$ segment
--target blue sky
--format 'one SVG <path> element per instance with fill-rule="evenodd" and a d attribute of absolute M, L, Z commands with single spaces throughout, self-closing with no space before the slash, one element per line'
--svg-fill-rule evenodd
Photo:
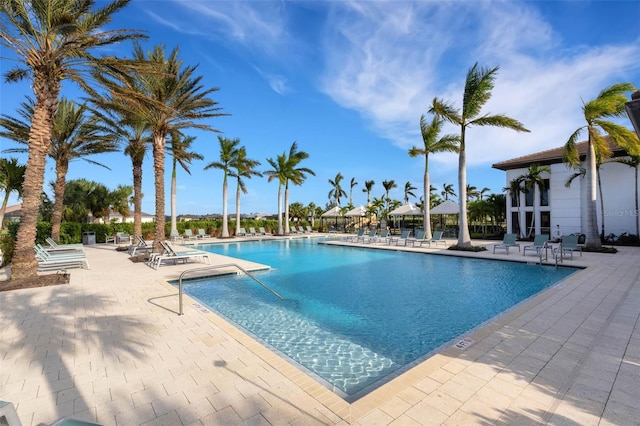
<path fill-rule="evenodd" d="M 341 172 L 346 192 L 353 177 L 358 183 L 353 192 L 354 205 L 366 204 L 364 180 L 374 180 L 373 197 L 383 195 L 382 180 L 394 180 L 398 186 L 390 195 L 401 201 L 405 182 L 410 181 L 421 192 L 424 158 L 410 158 L 407 153 L 412 145 L 422 146 L 418 122 L 435 96 L 447 99 L 460 108 L 465 75 L 474 62 L 486 67 L 500 66 L 493 95 L 482 112 L 504 113 L 521 121 L 532 133 L 523 134 L 508 130 L 474 128 L 467 132 L 467 183 L 499 193 L 506 184 L 504 172 L 490 168 L 493 163 L 563 145 L 574 130 L 583 125 L 582 101 L 592 100 L 603 87 L 626 80 L 640 87 L 640 34 L 637 23 L 640 1 L 499 2 L 482 1 L 363 1 L 179 1 L 135 0 L 115 18 L 113 26 L 147 31 L 146 49 L 162 43 L 168 51 L 178 46 L 185 64 L 196 65 L 206 87 L 219 87 L 212 97 L 228 116 L 207 121 L 225 137 L 239 138 L 249 157 L 262 162 L 261 172 L 269 168 L 266 159 L 288 151 L 293 141 L 311 157 L 302 164 L 316 172 L 303 185 L 290 188 L 291 200 L 325 206 L 331 186 L 327 182 Z M 191 165 L 191 174 L 178 170 L 178 214 L 205 214 L 222 212 L 222 172 L 202 168 L 219 157 L 217 134 L 194 131 L 194 149 L 206 158 Z M 71 163 L 67 179 L 88 178 L 114 188 L 119 184 L 131 184 L 131 161 L 120 152 L 91 158 L 110 167 L 110 171 L 79 161 Z M 246 182 L 249 193 L 242 197 L 241 212 L 277 212 L 277 183 L 256 177 Z M 445 182 L 457 185 L 457 157 L 452 154 L 430 155 L 431 183 L 440 189 Z M 12 115 L 29 90 L 29 83 L 9 85 L 2 83 L 0 113 Z M 146 157 L 143 180 L 143 212 L 154 213 L 152 156 Z M 229 211 L 234 212 L 235 184 L 230 184 Z M 167 215 L 169 211 L 170 169 L 166 169 Z M 49 162 L 45 182 L 54 180 L 54 164 Z M 121 56 L 130 54 L 130 45 L 114 47 Z M 78 96 L 71 86 L 63 86 L 63 93 L 70 97 Z M 0 139 L 1 150 L 15 146 L 9 141 Z M 9 68 L 3 51 L 3 71 Z M 458 129 L 451 127 L 445 133 L 458 133 Z"/>

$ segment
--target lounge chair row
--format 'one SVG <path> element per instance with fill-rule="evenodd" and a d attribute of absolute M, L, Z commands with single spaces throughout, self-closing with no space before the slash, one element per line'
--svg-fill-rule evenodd
<path fill-rule="evenodd" d="M 242 228 L 239 228 L 239 232 L 236 233 L 236 236 L 271 236 L 272 234 L 266 231 L 264 227 L 259 227 L 257 233 L 254 227 L 250 227 L 248 233 L 243 226 Z"/>
<path fill-rule="evenodd" d="M 532 244 L 523 246 L 522 252 L 524 257 L 528 251 L 532 251 L 539 256 L 541 251 L 551 247 L 553 256 L 562 260 L 565 255 L 569 255 L 572 260 L 573 258 L 573 252 L 579 252 L 582 257 L 582 248 L 578 246 L 578 235 L 568 235 L 563 237 L 557 246 L 550 246 L 549 237 L 546 235 L 536 235 Z M 510 248 L 516 248 L 521 251 L 520 243 L 517 243 L 517 234 L 509 233 L 504 235 L 502 242 L 493 246 L 493 253 L 495 254 L 497 249 L 505 249 L 507 256 Z"/>
<path fill-rule="evenodd" d="M 38 265 L 38 271 L 48 271 L 64 269 L 83 268 L 90 269 L 89 262 L 82 246 L 78 247 L 65 247 L 65 245 L 59 245 L 53 248 L 44 248 L 41 244 L 36 244 L 34 248 Z"/>
<path fill-rule="evenodd" d="M 411 238 L 411 230 L 403 230 L 399 236 L 390 235 L 388 230 L 383 230 L 379 235 L 376 230 L 371 230 L 368 235 L 363 227 L 356 233 L 358 234 L 346 238 L 346 241 L 368 243 L 380 243 L 384 242 L 390 245 L 394 244 L 407 246 L 410 244 L 415 247 L 417 243 L 420 248 L 424 244 L 428 244 L 428 246 L 441 244 L 446 247 L 446 242 L 443 238 L 443 231 L 436 231 L 431 238 L 425 238 L 426 232 L 423 230 L 418 230 L 415 236 Z"/>

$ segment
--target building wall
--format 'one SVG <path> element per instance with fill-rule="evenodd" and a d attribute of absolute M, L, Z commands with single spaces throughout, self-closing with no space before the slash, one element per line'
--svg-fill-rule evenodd
<path fill-rule="evenodd" d="M 576 172 L 562 163 L 550 165 L 551 174 L 543 174 L 543 178 L 550 178 L 549 201 L 549 207 L 540 206 L 540 199 L 537 188 L 534 199 L 536 219 L 535 234 L 541 233 L 540 224 L 540 215 L 541 211 L 549 210 L 551 215 L 551 227 L 553 231 L 558 224 L 563 235 L 580 232 L 584 234 L 586 227 L 585 213 L 586 205 L 586 186 L 582 177 L 575 178 L 569 188 L 565 188 L 565 182 Z M 612 233 L 618 236 L 623 233 L 636 234 L 636 217 L 638 213 L 635 209 L 635 176 L 634 169 L 623 164 L 610 162 L 603 164 L 600 171 L 603 190 L 605 229 L 605 236 Z M 534 208 L 525 206 L 525 194 L 520 194 L 520 222 L 522 231 L 528 229 L 529 224 L 525 222 L 526 212 L 533 212 Z M 527 173 L 527 168 L 507 170 L 506 175 L 507 188 L 512 180 Z M 511 207 L 510 195 L 507 200 L 507 233 L 514 229 L 512 221 L 512 212 L 518 211 L 517 207 Z M 598 227 L 600 231 L 602 223 L 602 215 L 600 205 L 600 195 L 598 191 L 597 209 Z"/>

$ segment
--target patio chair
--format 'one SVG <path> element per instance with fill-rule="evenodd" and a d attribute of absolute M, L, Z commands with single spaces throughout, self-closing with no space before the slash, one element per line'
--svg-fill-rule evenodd
<path fill-rule="evenodd" d="M 210 238 L 211 236 L 208 234 L 206 234 L 205 230 L 199 227 L 197 236 L 202 239 Z"/>
<path fill-rule="evenodd" d="M 210 259 L 208 253 L 199 250 L 189 251 L 175 251 L 169 243 L 165 241 L 166 242 L 160 242 L 160 244 L 164 250 L 164 253 L 153 257 L 153 259 L 149 262 L 153 268 L 157 270 L 163 261 L 171 261 L 175 264 L 181 261 L 185 263 L 194 259 L 199 262 L 205 259 L 210 265 Z"/>
<path fill-rule="evenodd" d="M 105 234 L 105 243 L 111 243 L 116 244 L 116 237 L 115 235 Z"/>
<path fill-rule="evenodd" d="M 124 232 L 117 232 L 116 235 L 116 239 L 115 243 L 118 244 L 126 243 L 129 244 L 131 243 L 131 237 L 128 233 Z"/>
<path fill-rule="evenodd" d="M 132 257 L 141 254 L 150 254 L 154 248 L 146 242 L 142 237 L 138 236 L 133 236 L 136 243 L 129 246 L 128 252 Z"/>
<path fill-rule="evenodd" d="M 199 237 L 193 233 L 191 229 L 185 229 L 184 233 L 184 237 L 188 239 L 196 239 Z"/>
<path fill-rule="evenodd" d="M 306 227 L 305 227 L 307 232 L 310 233 L 314 232 L 311 226 L 310 225 L 306 225 Z"/>
<path fill-rule="evenodd" d="M 177 230 L 173 230 L 171 231 L 169 236 L 171 241 L 176 242 L 179 240 L 182 241 L 184 240 L 183 236 L 181 236 Z"/>
<path fill-rule="evenodd" d="M 345 241 L 356 242 L 360 239 L 363 238 L 366 231 L 366 229 L 364 228 L 360 228 L 357 234 L 345 237 Z"/>
<path fill-rule="evenodd" d="M 570 254 L 570 259 L 573 260 L 573 252 L 578 251 L 582 257 L 582 247 L 578 246 L 578 235 L 571 234 L 569 235 L 563 236 L 561 242 L 558 247 L 554 249 L 554 256 L 560 255 L 560 259 L 561 261 L 566 253 Z"/>
<path fill-rule="evenodd" d="M 257 234 L 254 227 L 250 227 L 249 230 L 249 235 L 252 236 L 256 236 Z"/>
<path fill-rule="evenodd" d="M 359 242 L 361 241 L 364 243 L 368 241 L 370 241 L 374 239 L 377 233 L 377 231 L 378 230 L 374 229 L 370 231 L 368 235 L 363 235 L 357 238 L 355 242 Z"/>
<path fill-rule="evenodd" d="M 509 249 L 512 247 L 517 247 L 519 252 L 520 250 L 520 246 L 516 241 L 517 237 L 516 234 L 509 233 L 504 235 L 502 243 L 498 244 L 495 244 L 493 248 L 493 252 L 495 255 L 496 249 L 505 249 L 507 256 L 509 253 Z"/>
<path fill-rule="evenodd" d="M 523 256 L 527 255 L 527 251 L 534 251 L 536 255 L 539 255 L 541 250 L 547 248 L 547 243 L 549 239 L 548 235 L 535 235 L 533 244 L 523 246 Z"/>
<path fill-rule="evenodd" d="M 301 233 L 306 233 L 307 231 L 305 230 L 303 226 L 298 226 L 298 232 Z"/>
<path fill-rule="evenodd" d="M 56 252 L 77 251 L 84 251 L 84 246 L 81 244 L 57 244 L 51 237 L 47 237 L 45 241 L 46 241 L 49 246 L 50 247 L 45 249 L 50 252 Z"/>
<path fill-rule="evenodd" d="M 267 233 L 264 227 L 259 227 L 259 234 L 262 235 L 267 236 L 271 236 L 272 234 L 268 232 Z"/>
<path fill-rule="evenodd" d="M 431 239 L 424 239 L 420 242 L 420 246 L 425 243 L 429 245 L 430 248 L 432 243 L 436 245 L 436 248 L 438 244 L 442 243 L 445 248 L 446 246 L 446 241 L 443 237 L 444 233 L 443 231 L 435 231 Z"/>
<path fill-rule="evenodd" d="M 240 231 L 236 233 L 236 236 L 245 236 L 247 235 L 246 231 L 244 227 L 240 227 L 239 230 Z"/>
<path fill-rule="evenodd" d="M 388 244 L 390 245 L 394 242 L 397 246 L 402 241 L 406 247 L 408 241 L 406 240 L 410 238 L 411 230 L 409 229 L 404 229 L 399 236 L 392 236 L 387 239 Z"/>

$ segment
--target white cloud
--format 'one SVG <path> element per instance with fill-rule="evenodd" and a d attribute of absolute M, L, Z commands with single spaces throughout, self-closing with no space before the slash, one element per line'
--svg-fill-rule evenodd
<path fill-rule="evenodd" d="M 487 164 L 562 145 L 573 131 L 584 123 L 581 114 L 582 99 L 590 100 L 604 87 L 618 81 L 626 81 L 625 75 L 640 68 L 635 58 L 640 57 L 640 48 L 637 43 L 621 46 L 563 47 L 561 39 L 536 11 L 521 3 L 448 2 L 443 4 L 425 3 L 377 3 L 339 3 L 329 19 L 325 47 L 326 67 L 322 88 L 337 104 L 357 111 L 377 129 L 378 133 L 404 148 L 420 142 L 418 127 L 419 116 L 427 111 L 433 97 L 437 96 L 452 101 L 460 108 L 466 72 L 475 61 L 490 67 L 500 65 L 492 98 L 483 109 L 483 113 L 505 114 L 521 121 L 532 133 L 524 134 L 505 129 L 471 129 L 469 133 L 468 165 Z M 433 160 L 454 167 L 455 157 L 437 155 Z M 459 132 L 453 128 L 447 128 L 446 132 Z"/>

